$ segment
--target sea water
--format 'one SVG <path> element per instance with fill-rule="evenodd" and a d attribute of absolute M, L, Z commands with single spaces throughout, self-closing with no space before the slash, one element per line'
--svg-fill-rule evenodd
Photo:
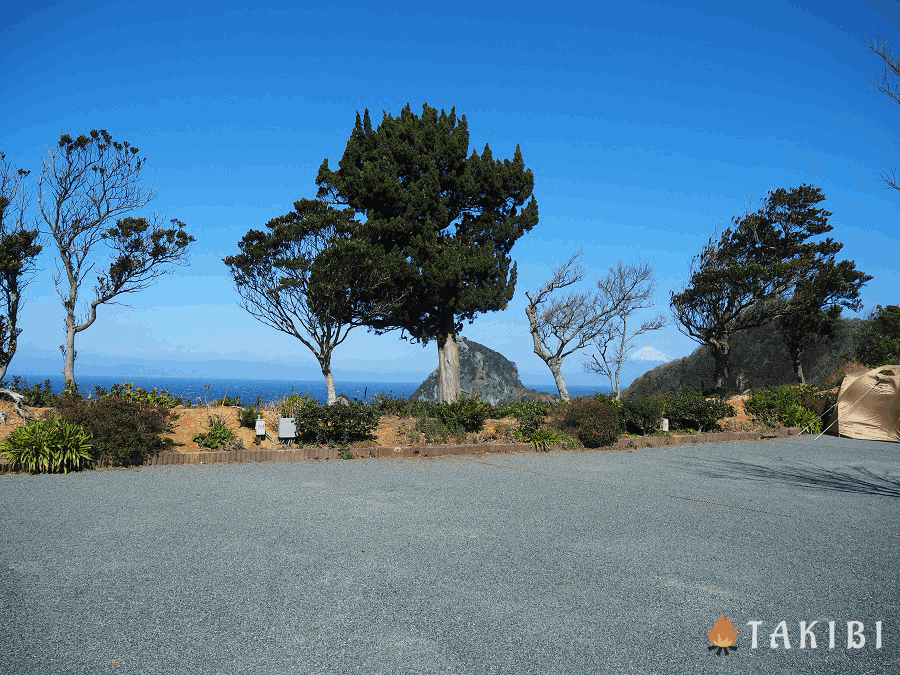
<path fill-rule="evenodd" d="M 294 394 L 302 395 L 309 394 L 323 405 L 327 399 L 327 392 L 324 380 L 294 380 L 207 378 L 167 376 L 136 376 L 132 377 L 97 375 L 76 376 L 77 388 L 86 396 L 95 396 L 95 387 L 101 387 L 109 391 L 113 385 L 132 383 L 135 389 L 166 391 L 173 396 L 192 401 L 192 405 L 205 404 L 227 396 L 233 399 L 239 397 L 242 403 L 255 405 L 259 399 L 264 405 Z M 391 398 L 408 398 L 420 386 L 420 382 L 385 382 L 345 381 L 335 380 L 336 395 L 344 395 L 350 400 L 371 402 L 374 396 L 383 394 Z M 60 393 L 64 388 L 64 378 L 60 374 L 52 375 L 26 375 L 20 385 L 31 387 L 49 380 L 53 393 Z M 596 393 L 609 393 L 609 387 L 589 385 L 569 385 L 567 389 L 571 397 L 590 396 Z M 545 384 L 525 384 L 528 388 L 547 393 L 558 394 L 556 386 Z M 13 373 L 8 373 L 5 380 L 11 387 Z"/>

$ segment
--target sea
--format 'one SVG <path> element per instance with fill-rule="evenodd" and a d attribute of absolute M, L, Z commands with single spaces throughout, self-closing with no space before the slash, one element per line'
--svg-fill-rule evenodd
<path fill-rule="evenodd" d="M 203 404 L 227 397 L 240 399 L 241 403 L 259 405 L 276 402 L 293 394 L 310 395 L 324 405 L 328 398 L 324 378 L 320 380 L 293 380 L 206 378 L 170 376 L 136 376 L 132 378 L 119 376 L 89 375 L 79 376 L 75 375 L 78 388 L 85 396 L 96 397 L 95 388 L 100 387 L 109 391 L 115 384 L 126 385 L 131 382 L 134 389 L 141 388 L 149 392 L 156 388 L 158 392 L 166 392 L 183 400 L 191 400 L 193 405 Z M 349 399 L 370 403 L 376 395 L 383 394 L 391 398 L 408 398 L 420 386 L 420 382 L 383 382 L 345 381 L 335 380 L 336 393 Z M 53 392 L 60 393 L 64 387 L 64 380 L 61 374 L 52 375 L 30 374 L 21 378 L 20 387 L 31 387 L 48 381 Z M 597 393 L 609 393 L 609 387 L 590 385 L 566 385 L 571 397 L 591 396 Z M 554 394 L 558 393 L 556 385 L 538 384 L 524 384 L 530 389 Z M 14 373 L 7 373 L 5 380 L 8 386 L 12 386 Z"/>

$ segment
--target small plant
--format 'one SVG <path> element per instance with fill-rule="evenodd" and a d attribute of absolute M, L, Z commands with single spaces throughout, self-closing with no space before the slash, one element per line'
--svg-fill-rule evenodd
<path fill-rule="evenodd" d="M 453 403 L 441 405 L 438 411 L 440 418 L 450 427 L 460 427 L 467 432 L 476 432 L 480 430 L 491 411 L 491 406 L 480 402 L 477 393 L 470 398 L 461 397 Z"/>
<path fill-rule="evenodd" d="M 257 418 L 263 416 L 260 410 L 251 406 L 243 409 L 240 415 L 240 423 L 242 427 L 253 429 L 255 430 Z"/>
<path fill-rule="evenodd" d="M 152 392 L 148 392 L 141 388 L 134 389 L 133 381 L 125 384 L 114 384 L 109 392 L 105 389 L 99 386 L 95 387 L 95 393 L 98 399 L 107 396 L 126 399 L 140 403 L 144 403 L 152 405 L 165 405 L 166 407 L 173 408 L 183 403 L 180 398 L 175 398 L 166 390 L 158 391 L 156 387 L 153 388 Z"/>
<path fill-rule="evenodd" d="M 31 473 L 66 473 L 88 467 L 94 461 L 91 452 L 91 437 L 80 426 L 66 422 L 58 418 L 30 422 L 18 428 L 0 444 L 0 453 L 5 455 L 14 469 L 23 469 Z"/>
<path fill-rule="evenodd" d="M 447 443 L 451 436 L 458 440 L 461 437 L 465 438 L 465 434 L 461 427 L 451 427 L 441 420 L 433 418 L 420 418 L 417 423 L 415 429 L 422 434 L 427 443 L 435 443 L 433 442 Z"/>
<path fill-rule="evenodd" d="M 815 412 L 812 411 L 799 404 L 791 404 L 785 409 L 782 419 L 784 424 L 789 427 L 800 427 L 804 429 L 809 433 L 818 434 L 821 432 L 821 422 Z"/>
<path fill-rule="evenodd" d="M 208 419 L 209 423 L 209 428 L 208 432 L 194 435 L 192 439 L 195 442 L 202 448 L 209 448 L 213 450 L 219 450 L 220 446 L 227 443 L 232 444 L 237 442 L 234 432 L 229 428 L 220 417 L 210 415 Z"/>
<path fill-rule="evenodd" d="M 575 439 L 568 435 L 559 432 L 553 429 L 545 428 L 535 431 L 530 434 L 522 434 L 521 439 L 525 442 L 529 443 L 537 450 L 549 451 L 550 446 L 556 443 L 560 443 L 567 446 L 576 444 Z"/>
<path fill-rule="evenodd" d="M 49 407 L 53 406 L 58 398 L 52 391 L 52 387 L 49 379 L 44 380 L 43 389 L 38 383 L 29 388 L 27 380 L 18 376 L 13 376 L 13 383 L 10 387 L 6 381 L 0 382 L 0 388 L 8 388 L 15 392 L 24 395 L 21 404 L 28 407 Z"/>

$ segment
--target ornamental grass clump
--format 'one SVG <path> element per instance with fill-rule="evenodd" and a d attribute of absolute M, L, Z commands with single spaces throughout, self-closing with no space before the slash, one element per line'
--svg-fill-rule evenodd
<path fill-rule="evenodd" d="M 57 418 L 29 422 L 24 426 L 18 428 L 0 444 L 0 453 L 6 456 L 13 470 L 24 470 L 30 473 L 66 473 L 90 467 L 94 461 L 91 452 L 91 436 L 80 427 Z"/>

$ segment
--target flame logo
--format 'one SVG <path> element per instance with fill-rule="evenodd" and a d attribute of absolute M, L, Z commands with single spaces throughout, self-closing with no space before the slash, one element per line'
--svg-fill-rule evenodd
<path fill-rule="evenodd" d="M 729 655 L 729 649 L 734 650 L 738 649 L 734 645 L 737 635 L 731 620 L 720 613 L 720 617 L 708 632 L 708 636 L 713 645 L 707 649 L 711 651 L 715 648 L 717 656 L 722 654 Z"/>

